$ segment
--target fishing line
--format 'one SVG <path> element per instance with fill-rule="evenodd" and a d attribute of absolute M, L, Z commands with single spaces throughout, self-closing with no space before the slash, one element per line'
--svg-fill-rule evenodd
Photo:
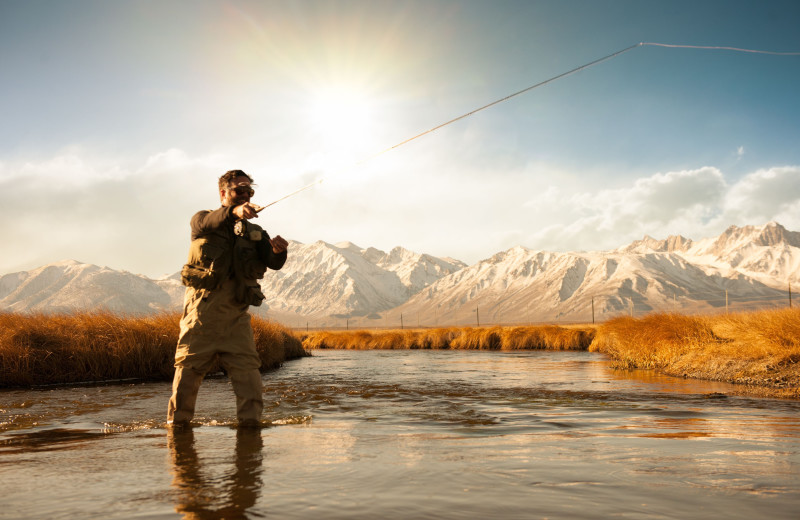
<path fill-rule="evenodd" d="M 726 50 L 739 52 L 786 56 L 800 56 L 800 52 L 778 52 L 758 50 L 721 46 L 703 46 L 683 45 L 667 44 L 648 42 L 641 42 L 638 46 L 654 46 L 670 48 L 706 49 L 709 50 Z"/>
<path fill-rule="evenodd" d="M 649 46 L 669 48 L 678 48 L 712 50 L 722 50 L 749 53 L 785 56 L 800 56 L 800 52 L 778 52 L 731 47 L 721 46 L 704 46 L 669 44 L 650 42 L 640 42 L 635 44 L 540 82 L 496 100 L 438 125 L 356 162 L 350 167 L 359 166 L 381 155 L 417 139 L 493 106 L 530 91 L 593 66 L 612 59 L 639 47 Z M 285 199 L 321 183 L 323 179 L 318 180 L 264 206 L 260 207 L 259 211 Z"/>

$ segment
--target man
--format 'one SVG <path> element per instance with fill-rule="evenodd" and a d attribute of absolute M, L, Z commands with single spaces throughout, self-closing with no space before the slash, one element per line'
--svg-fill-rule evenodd
<path fill-rule="evenodd" d="M 241 170 L 230 170 L 219 179 L 220 209 L 199 211 L 191 220 L 191 244 L 188 263 L 182 269 L 182 282 L 187 286 L 176 354 L 173 392 L 169 402 L 167 421 L 169 425 L 188 426 L 194 415 L 197 393 L 204 376 L 218 358 L 229 375 L 236 397 L 236 412 L 240 426 L 258 426 L 263 408 L 260 359 L 255 347 L 248 309 L 250 305 L 260 305 L 264 297 L 257 280 L 263 277 L 268 268 L 279 270 L 286 261 L 288 242 L 279 236 L 272 238 L 261 228 L 247 220 L 256 217 L 258 206 L 250 203 L 250 197 L 254 194 L 252 178 Z"/>

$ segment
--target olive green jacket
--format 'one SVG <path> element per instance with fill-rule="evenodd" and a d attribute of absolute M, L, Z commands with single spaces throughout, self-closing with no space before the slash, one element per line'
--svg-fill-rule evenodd
<path fill-rule="evenodd" d="M 269 234 L 259 226 L 244 220 L 239 221 L 232 212 L 233 207 L 224 206 L 214 210 L 204 210 L 197 213 L 191 218 L 191 236 L 192 240 L 188 260 L 182 271 L 182 282 L 189 287 L 199 290 L 211 291 L 219 288 L 227 279 L 234 279 L 236 283 L 236 299 L 239 303 L 251 305 L 260 305 L 264 298 L 257 280 L 263 278 L 267 269 L 279 270 L 284 264 L 287 258 L 287 252 L 277 254 L 272 251 Z"/>

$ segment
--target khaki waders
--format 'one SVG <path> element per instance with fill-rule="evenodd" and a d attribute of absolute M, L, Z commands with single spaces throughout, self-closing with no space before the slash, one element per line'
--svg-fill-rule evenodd
<path fill-rule="evenodd" d="M 210 290 L 187 288 L 184 303 L 184 311 L 180 326 L 180 335 L 175 357 L 175 372 L 172 395 L 169 401 L 167 419 L 169 424 L 177 423 L 182 424 L 188 423 L 194 416 L 197 394 L 203 378 L 217 358 L 229 375 L 236 398 L 237 418 L 242 425 L 259 423 L 263 407 L 263 387 L 259 370 L 261 360 L 256 350 L 247 305 L 238 303 L 234 297 L 236 282 L 229 278 L 218 289 Z"/>

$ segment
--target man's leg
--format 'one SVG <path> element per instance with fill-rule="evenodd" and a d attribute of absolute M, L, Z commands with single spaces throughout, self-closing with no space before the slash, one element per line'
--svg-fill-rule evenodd
<path fill-rule="evenodd" d="M 243 369 L 228 367 L 229 376 L 236 396 L 237 412 L 237 418 L 241 426 L 256 426 L 260 424 L 261 417 L 263 409 L 263 386 L 260 373 L 257 368 L 251 369 Z"/>
<path fill-rule="evenodd" d="M 200 372 L 190 367 L 176 366 L 176 369 L 173 382 L 173 391 L 168 405 L 167 424 L 187 425 L 192 419 L 194 415 L 197 395 L 204 376 L 206 372 Z"/>

